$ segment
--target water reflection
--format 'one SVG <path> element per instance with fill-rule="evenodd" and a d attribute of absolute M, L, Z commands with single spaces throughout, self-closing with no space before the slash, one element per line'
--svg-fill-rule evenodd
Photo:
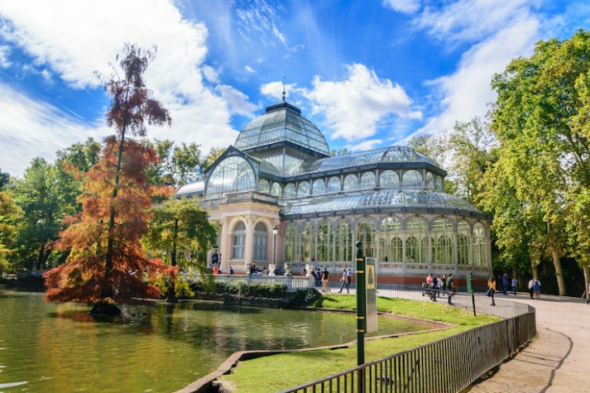
<path fill-rule="evenodd" d="M 20 392 L 72 392 L 76 391 L 127 392 L 172 392 L 182 387 L 217 368 L 231 353 L 242 350 L 302 348 L 314 346 L 337 344 L 355 339 L 355 318 L 349 314 L 228 307 L 213 303 L 182 303 L 175 305 L 158 304 L 154 307 L 136 306 L 124 306 L 120 317 L 89 316 L 90 307 L 82 304 L 53 305 L 44 303 L 41 296 L 36 294 L 0 294 L 0 348 L 0 386 L 28 381 L 17 389 L 5 387 Z M 385 319 L 380 321 L 380 334 L 422 329 L 419 325 Z"/>

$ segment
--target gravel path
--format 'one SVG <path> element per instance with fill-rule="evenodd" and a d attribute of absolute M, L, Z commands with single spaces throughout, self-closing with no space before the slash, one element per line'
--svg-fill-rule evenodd
<path fill-rule="evenodd" d="M 501 365 L 500 370 L 490 378 L 474 386 L 469 392 L 473 393 L 496 392 L 525 393 L 533 392 L 552 393 L 590 392 L 590 306 L 580 299 L 545 296 L 539 301 L 529 299 L 527 294 L 522 293 L 515 297 L 511 296 L 496 295 L 498 299 L 506 298 L 531 305 L 536 308 L 538 338 L 512 360 Z"/>

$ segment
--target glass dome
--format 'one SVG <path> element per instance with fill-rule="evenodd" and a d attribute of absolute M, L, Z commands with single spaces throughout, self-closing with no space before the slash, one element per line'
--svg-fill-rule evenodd
<path fill-rule="evenodd" d="M 216 166 L 208 180 L 205 199 L 211 199 L 218 198 L 228 194 L 249 191 L 254 191 L 256 188 L 256 178 L 252 166 L 243 158 L 236 156 L 230 156 Z"/>
<path fill-rule="evenodd" d="M 443 193 L 413 190 L 401 190 L 387 190 L 360 192 L 344 195 L 321 196 L 292 201 L 284 204 L 284 213 L 288 215 L 337 211 L 352 209 L 360 209 L 376 207 L 385 208 L 399 208 L 403 207 L 414 208 L 439 208 L 452 210 L 457 209 L 470 212 L 479 213 L 477 209 L 468 202 L 458 197 Z"/>
<path fill-rule="evenodd" d="M 307 173 L 321 172 L 365 165 L 385 162 L 394 163 L 416 162 L 428 163 L 437 166 L 431 160 L 424 155 L 407 146 L 394 145 L 389 147 L 380 148 L 349 154 L 321 159 L 313 161 L 306 161 L 292 168 L 288 174 L 292 176 Z"/>
<path fill-rule="evenodd" d="M 259 147 L 282 142 L 290 142 L 294 144 L 324 155 L 329 155 L 329 147 L 324 137 L 318 128 L 311 122 L 303 117 L 300 110 L 287 102 L 283 102 L 266 108 L 266 112 L 262 115 L 256 118 L 247 124 L 240 133 L 235 143 L 235 147 L 243 151 L 245 151 Z"/>

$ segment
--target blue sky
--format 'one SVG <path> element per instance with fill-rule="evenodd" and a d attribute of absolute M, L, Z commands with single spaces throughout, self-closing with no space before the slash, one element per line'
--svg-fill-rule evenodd
<path fill-rule="evenodd" d="M 466 0 L 436 2 L 425 0 L 370 0 L 348 1 L 324 0 L 279 1 L 263 0 L 160 0 L 114 1 L 0 0 L 0 168 L 19 177 L 34 156 L 55 159 L 55 152 L 90 136 L 100 139 L 113 132 L 104 125 L 104 114 L 109 102 L 93 72 L 110 75 L 110 66 L 126 41 L 145 47 L 158 46 L 158 53 L 146 76 L 149 88 L 171 110 L 173 126 L 149 129 L 149 137 L 202 144 L 202 150 L 232 144 L 241 128 L 268 105 L 279 100 L 284 76 L 288 92 L 287 100 L 299 106 L 305 115 L 320 127 L 332 148 L 366 149 L 400 143 L 414 133 L 443 133 L 459 121 L 467 121 L 475 116 L 484 116 L 495 97 L 489 86 L 492 75 L 502 71 L 512 58 L 531 55 L 536 41 L 555 37 L 565 39 L 578 29 L 590 29 L 590 6 L 586 1 Z"/>

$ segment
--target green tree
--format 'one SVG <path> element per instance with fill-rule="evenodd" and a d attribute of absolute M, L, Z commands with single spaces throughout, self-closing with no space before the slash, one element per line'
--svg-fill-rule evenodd
<path fill-rule="evenodd" d="M 8 182 L 9 177 L 8 173 L 2 173 L 0 169 L 0 278 L 2 274 L 10 269 L 9 260 L 8 256 L 14 251 L 10 248 L 14 241 L 14 235 L 16 231 L 16 224 L 17 220 L 20 215 L 20 211 L 14 200 L 8 191 L 4 190 L 4 187 Z"/>
<path fill-rule="evenodd" d="M 155 149 L 160 160 L 159 162 L 151 166 L 147 172 L 148 179 L 150 184 L 161 185 L 172 185 L 181 186 L 195 181 L 201 176 L 203 160 L 199 145 L 195 143 L 188 144 L 184 143 L 174 147 L 174 142 L 169 140 L 154 140 L 154 142 L 146 141 L 145 144 Z"/>
<path fill-rule="evenodd" d="M 572 38 L 562 41 L 555 39 L 538 43 L 532 57 L 513 60 L 503 73 L 494 76 L 492 86 L 498 95 L 492 116 L 492 127 L 500 143 L 499 159 L 511 175 L 510 180 L 518 198 L 527 206 L 536 206 L 542 214 L 546 230 L 537 232 L 542 235 L 537 241 L 545 246 L 545 254 L 550 257 L 555 267 L 560 294 L 564 295 L 566 291 L 560 259 L 569 251 L 578 257 L 578 262 L 583 265 L 587 263 L 582 257 L 583 249 L 570 249 L 586 244 L 588 236 L 586 228 L 590 227 L 590 216 L 584 216 L 588 199 L 586 194 L 590 186 L 590 143 L 587 128 L 589 108 L 587 98 L 588 77 L 590 70 L 590 32 L 578 31 Z M 564 236 L 567 227 L 575 239 Z"/>
<path fill-rule="evenodd" d="M 14 190 L 17 202 L 24 214 L 19 222 L 17 237 L 15 242 L 16 248 L 13 258 L 20 267 L 43 269 L 50 255 L 53 243 L 57 238 L 61 223 L 67 212 L 74 210 L 65 203 L 63 197 L 59 191 L 59 174 L 55 167 L 42 158 L 34 158 L 25 172 L 24 177 L 16 182 Z"/>
<path fill-rule="evenodd" d="M 220 148 L 214 147 L 212 147 L 209 152 L 206 156 L 201 165 L 200 172 L 201 177 L 207 169 L 226 151 L 225 147 Z"/>
<path fill-rule="evenodd" d="M 152 210 L 152 217 L 148 234 L 143 241 L 154 255 L 161 253 L 164 261 L 175 267 L 179 266 L 184 268 L 195 267 L 203 274 L 205 270 L 207 253 L 215 243 L 217 238 L 217 227 L 210 222 L 207 212 L 197 206 L 199 201 L 184 199 L 171 199 Z M 167 302 L 177 302 L 174 290 L 174 277 L 172 277 L 168 291 Z"/>
<path fill-rule="evenodd" d="M 493 133 L 489 130 L 489 124 L 475 116 L 471 121 L 463 123 L 457 122 L 449 136 L 448 144 L 449 146 L 449 154 L 452 156 L 449 170 L 456 183 L 457 187 L 455 194 L 462 197 L 478 207 L 480 207 L 476 197 L 481 191 L 482 180 L 490 164 L 497 160 L 495 152 L 492 148 L 495 140 Z"/>

